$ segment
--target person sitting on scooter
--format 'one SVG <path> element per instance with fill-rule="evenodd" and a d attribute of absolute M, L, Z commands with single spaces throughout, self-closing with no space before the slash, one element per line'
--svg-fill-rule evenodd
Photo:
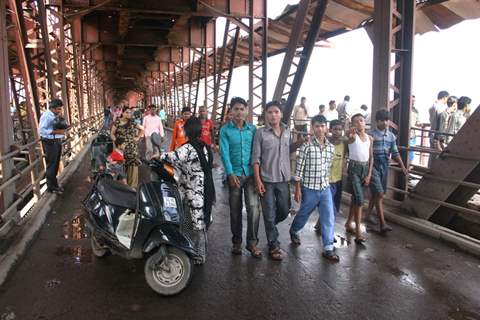
<path fill-rule="evenodd" d="M 160 159 L 174 166 L 174 175 L 179 187 L 180 194 L 184 195 L 183 201 L 186 212 L 190 212 L 193 230 L 192 239 L 196 250 L 200 258 L 193 263 L 200 264 L 205 263 L 206 257 L 207 236 L 206 232 L 211 222 L 211 213 L 213 204 L 215 201 L 215 192 L 212 175 L 212 168 L 213 156 L 211 148 L 200 139 L 202 130 L 202 124 L 200 119 L 194 117 L 187 120 L 184 126 L 185 133 L 189 140 L 184 144 L 175 150 L 161 155 Z"/>
<path fill-rule="evenodd" d="M 107 158 L 107 169 L 109 173 L 111 173 L 115 180 L 119 181 L 127 185 L 127 180 L 125 172 L 125 165 L 124 167 L 125 162 L 124 153 L 125 143 L 125 139 L 120 137 L 115 140 L 115 147 L 114 149 Z"/>

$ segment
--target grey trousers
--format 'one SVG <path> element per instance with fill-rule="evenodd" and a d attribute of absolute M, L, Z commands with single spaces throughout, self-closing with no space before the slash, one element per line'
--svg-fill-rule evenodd
<path fill-rule="evenodd" d="M 258 197 L 257 192 L 256 194 L 253 177 L 241 176 L 239 177 L 240 183 L 240 188 L 234 188 L 229 185 L 229 199 L 232 239 L 232 243 L 237 244 L 242 244 L 242 229 L 243 231 L 242 220 L 243 198 L 245 196 L 245 201 L 247 213 L 247 248 L 258 244 L 258 232 L 260 216 Z"/>
<path fill-rule="evenodd" d="M 263 215 L 266 234 L 270 250 L 278 248 L 281 244 L 278 240 L 278 230 L 276 226 L 279 222 L 285 220 L 289 213 L 291 205 L 291 199 L 289 183 L 288 182 L 272 183 L 268 183 L 264 182 L 266 192 L 264 194 L 261 198 L 261 202 Z"/>
<path fill-rule="evenodd" d="M 146 159 L 149 160 L 155 155 L 160 155 L 160 151 L 158 147 L 153 145 L 151 139 L 151 137 L 145 137 L 146 150 L 145 155 Z"/>

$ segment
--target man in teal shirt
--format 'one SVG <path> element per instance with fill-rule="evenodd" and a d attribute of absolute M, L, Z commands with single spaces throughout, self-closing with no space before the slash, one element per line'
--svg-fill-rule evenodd
<path fill-rule="evenodd" d="M 231 108 L 232 120 L 224 125 L 220 131 L 220 153 L 228 179 L 231 226 L 233 248 L 232 253 L 238 255 L 242 254 L 242 209 L 243 205 L 242 194 L 245 198 L 247 214 L 247 243 L 246 247 L 251 253 L 253 257 L 260 258 L 262 254 L 257 246 L 258 242 L 258 233 L 260 213 L 253 177 L 253 169 L 251 164 L 253 140 L 256 132 L 256 127 L 252 124 L 245 122 L 248 110 L 246 101 L 238 97 L 233 97 L 230 103 Z"/>

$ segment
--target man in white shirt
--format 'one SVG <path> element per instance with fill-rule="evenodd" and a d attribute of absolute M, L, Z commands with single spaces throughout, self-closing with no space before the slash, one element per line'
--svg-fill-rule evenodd
<path fill-rule="evenodd" d="M 308 113 L 306 105 L 306 98 L 302 96 L 300 105 L 295 106 L 294 109 L 293 115 L 294 123 L 294 127 L 297 132 L 299 132 L 299 135 L 305 135 L 308 131 Z"/>
<path fill-rule="evenodd" d="M 338 113 L 335 100 L 331 100 L 330 102 L 329 100 L 329 106 L 328 110 L 324 113 L 324 115 L 328 122 L 330 122 L 339 118 L 339 113 Z"/>
<path fill-rule="evenodd" d="M 351 116 L 351 115 L 348 109 L 348 104 L 350 100 L 350 96 L 348 95 L 346 95 L 341 103 L 338 104 L 337 108 L 339 119 L 343 121 L 350 118 Z"/>

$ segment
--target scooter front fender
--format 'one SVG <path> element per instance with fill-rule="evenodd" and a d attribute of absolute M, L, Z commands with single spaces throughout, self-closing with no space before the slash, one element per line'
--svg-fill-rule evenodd
<path fill-rule="evenodd" d="M 186 252 L 189 256 L 194 257 L 197 255 L 194 248 L 192 241 L 186 236 L 180 232 L 178 226 L 171 224 L 166 224 L 157 228 L 151 232 L 144 245 L 143 250 L 144 253 L 148 253 L 162 245 L 167 245 L 172 246 Z"/>

